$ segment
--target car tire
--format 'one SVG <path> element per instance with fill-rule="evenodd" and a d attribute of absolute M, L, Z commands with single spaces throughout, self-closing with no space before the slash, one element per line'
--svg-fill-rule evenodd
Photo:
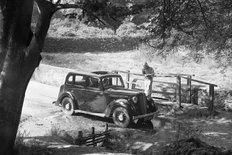
<path fill-rule="evenodd" d="M 113 117 L 113 120 L 114 124 L 115 124 L 120 127 L 126 128 L 127 127 L 131 124 L 131 118 L 129 114 L 127 109 L 123 107 L 118 107 L 114 109 L 112 117 Z"/>
<path fill-rule="evenodd" d="M 153 100 L 149 100 L 151 101 L 148 101 L 149 108 L 148 112 L 155 112 L 159 109 L 158 108 L 154 101 Z"/>
<path fill-rule="evenodd" d="M 75 112 L 75 106 L 73 101 L 70 97 L 66 97 L 62 100 L 62 104 L 63 112 L 68 115 L 73 115 Z"/>

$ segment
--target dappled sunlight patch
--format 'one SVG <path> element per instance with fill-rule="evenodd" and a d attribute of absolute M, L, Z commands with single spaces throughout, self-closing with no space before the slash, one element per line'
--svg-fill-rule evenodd
<path fill-rule="evenodd" d="M 224 118 L 222 118 L 216 121 L 217 124 L 228 124 L 232 123 L 232 120 L 230 119 Z"/>
<path fill-rule="evenodd" d="M 147 143 L 138 141 L 136 142 L 135 142 L 131 148 L 131 149 L 136 150 L 146 151 L 148 149 L 154 144 L 150 143 Z"/>
<path fill-rule="evenodd" d="M 203 132 L 202 134 L 206 136 L 223 136 L 228 135 L 228 133 L 216 132 Z"/>

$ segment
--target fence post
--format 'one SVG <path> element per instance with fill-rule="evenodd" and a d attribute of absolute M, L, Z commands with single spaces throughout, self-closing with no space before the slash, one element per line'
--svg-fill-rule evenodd
<path fill-rule="evenodd" d="M 83 145 L 84 142 L 83 137 L 83 133 L 84 132 L 80 131 L 78 132 L 78 136 L 75 143 L 76 144 L 80 146 Z"/>
<path fill-rule="evenodd" d="M 96 128 L 92 127 L 92 132 L 93 142 L 93 146 L 96 146 L 95 139 L 95 129 Z"/>
<path fill-rule="evenodd" d="M 181 76 L 177 76 L 176 79 L 176 101 L 179 106 L 180 109 L 181 107 Z"/>
<path fill-rule="evenodd" d="M 192 93 L 191 90 L 192 92 L 191 88 L 192 90 L 191 86 L 192 88 L 191 82 L 192 76 L 190 76 L 192 75 L 188 76 L 187 81 L 187 102 L 190 103 L 191 103 L 191 97 Z"/>
<path fill-rule="evenodd" d="M 106 123 L 105 130 L 106 131 L 108 131 L 108 123 Z"/>
<path fill-rule="evenodd" d="M 209 88 L 209 99 L 210 100 L 209 103 L 210 101 L 209 106 L 208 108 L 210 109 L 208 110 L 212 112 L 214 109 L 214 85 L 210 85 Z"/>
<path fill-rule="evenodd" d="M 130 85 L 129 81 L 130 83 L 130 71 L 128 69 L 126 76 L 127 87 L 129 90 Z"/>

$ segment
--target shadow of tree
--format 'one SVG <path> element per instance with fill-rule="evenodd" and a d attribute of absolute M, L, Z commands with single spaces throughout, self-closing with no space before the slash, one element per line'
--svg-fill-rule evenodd
<path fill-rule="evenodd" d="M 112 152 L 113 151 L 106 150 L 105 148 L 101 147 L 89 147 L 73 145 L 68 143 L 61 138 L 56 136 L 39 136 L 35 137 L 24 137 L 24 142 L 20 144 L 16 144 L 16 154 L 33 155 L 71 155 L 86 154 L 90 154 L 95 153 L 104 154 Z"/>

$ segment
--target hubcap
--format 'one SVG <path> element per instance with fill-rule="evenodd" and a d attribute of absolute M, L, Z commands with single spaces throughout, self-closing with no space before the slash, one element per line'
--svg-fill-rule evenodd
<path fill-rule="evenodd" d="M 124 120 L 123 113 L 120 113 L 118 117 L 119 122 L 120 121 L 123 121 Z"/>
<path fill-rule="evenodd" d="M 70 103 L 67 103 L 65 106 L 66 111 L 67 110 L 70 110 Z"/>

